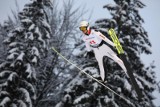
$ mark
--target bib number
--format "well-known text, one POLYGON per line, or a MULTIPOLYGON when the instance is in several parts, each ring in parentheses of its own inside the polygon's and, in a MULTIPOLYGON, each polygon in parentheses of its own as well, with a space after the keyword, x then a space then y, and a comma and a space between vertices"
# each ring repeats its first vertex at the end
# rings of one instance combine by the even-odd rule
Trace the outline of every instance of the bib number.
POLYGON ((95 44, 97 43, 93 40, 89 42, 91 43, 89 44, 95 44))

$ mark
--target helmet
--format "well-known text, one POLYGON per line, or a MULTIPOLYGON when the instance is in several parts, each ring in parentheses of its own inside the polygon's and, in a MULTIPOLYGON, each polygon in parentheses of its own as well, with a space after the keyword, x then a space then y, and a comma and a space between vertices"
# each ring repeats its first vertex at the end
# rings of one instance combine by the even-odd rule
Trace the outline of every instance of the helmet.
POLYGON ((89 23, 86 21, 81 21, 79 28, 81 31, 84 31, 88 29, 89 23))
POLYGON ((89 25, 90 24, 86 21, 81 21, 80 26, 81 27, 88 27, 89 25))

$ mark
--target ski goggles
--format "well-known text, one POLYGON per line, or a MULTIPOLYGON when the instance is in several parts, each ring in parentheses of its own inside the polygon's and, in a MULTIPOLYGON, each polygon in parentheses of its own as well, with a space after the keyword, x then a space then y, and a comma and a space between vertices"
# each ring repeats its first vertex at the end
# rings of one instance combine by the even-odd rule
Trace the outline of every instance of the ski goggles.
POLYGON ((85 26, 83 26, 78 28, 82 31, 88 30, 87 29, 87 27, 85 26))

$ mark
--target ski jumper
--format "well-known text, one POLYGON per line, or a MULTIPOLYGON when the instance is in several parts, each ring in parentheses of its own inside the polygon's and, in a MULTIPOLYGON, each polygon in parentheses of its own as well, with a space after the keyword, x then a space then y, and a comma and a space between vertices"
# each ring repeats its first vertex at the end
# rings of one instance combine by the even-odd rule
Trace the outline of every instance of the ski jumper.
POLYGON ((92 29, 91 30, 91 31, 89 35, 83 36, 83 40, 85 43, 87 50, 88 51, 94 50, 93 51, 95 55, 95 57, 98 62, 98 63, 100 70, 100 75, 103 81, 104 81, 105 77, 105 73, 103 63, 103 57, 106 56, 112 59, 119 64, 122 69, 126 72, 127 71, 125 66, 124 65, 123 61, 118 57, 117 56, 112 50, 112 49, 105 44, 104 45, 104 41, 109 44, 109 45, 114 46, 114 43, 111 41, 101 33, 96 31, 92 29))

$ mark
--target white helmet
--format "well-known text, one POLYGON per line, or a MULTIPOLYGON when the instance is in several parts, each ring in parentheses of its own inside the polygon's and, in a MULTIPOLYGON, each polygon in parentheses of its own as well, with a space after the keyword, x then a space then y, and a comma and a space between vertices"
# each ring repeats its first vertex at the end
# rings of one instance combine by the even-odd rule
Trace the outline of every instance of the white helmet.
POLYGON ((80 26, 81 27, 88 27, 89 25, 90 24, 86 21, 81 21, 80 26))

